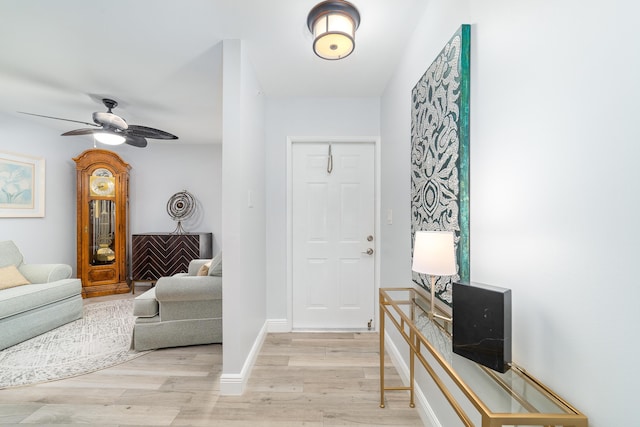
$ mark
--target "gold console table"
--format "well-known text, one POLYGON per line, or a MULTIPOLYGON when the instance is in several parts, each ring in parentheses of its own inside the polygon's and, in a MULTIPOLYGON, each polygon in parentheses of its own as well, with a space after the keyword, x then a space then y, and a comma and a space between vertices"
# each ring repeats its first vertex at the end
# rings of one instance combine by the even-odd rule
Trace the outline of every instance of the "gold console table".
POLYGON ((481 415, 481 427, 518 426, 545 426, 588 427, 588 418, 515 363, 511 363, 508 371, 503 374, 487 368, 452 352, 449 322, 429 319, 423 307, 429 307, 430 297, 419 288, 381 288, 379 292, 380 316, 380 407, 385 408, 385 391, 405 390, 410 392, 410 407, 414 407, 414 387, 415 359, 419 361, 438 387, 464 425, 470 427, 475 425, 445 382, 452 384, 458 396, 462 393, 481 415), (395 326, 409 346, 410 356, 409 363, 410 376, 408 387, 385 387, 384 368, 384 356, 385 322, 387 318, 395 326))

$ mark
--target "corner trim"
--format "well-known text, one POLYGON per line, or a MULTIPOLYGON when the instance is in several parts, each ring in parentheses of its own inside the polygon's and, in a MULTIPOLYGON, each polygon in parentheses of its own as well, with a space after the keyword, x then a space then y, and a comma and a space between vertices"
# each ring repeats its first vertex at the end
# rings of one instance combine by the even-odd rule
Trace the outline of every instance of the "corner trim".
POLYGON ((236 374, 222 374, 220 378, 220 395, 242 395, 244 391, 253 367, 258 356, 267 334, 267 323, 266 321, 260 330, 247 357, 240 373, 236 374))

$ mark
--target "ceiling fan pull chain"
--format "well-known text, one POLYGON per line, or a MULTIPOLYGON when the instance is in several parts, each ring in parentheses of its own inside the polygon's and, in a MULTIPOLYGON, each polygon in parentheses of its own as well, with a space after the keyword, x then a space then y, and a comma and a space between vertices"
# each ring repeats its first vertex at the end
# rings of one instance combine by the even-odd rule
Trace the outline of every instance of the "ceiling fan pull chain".
POLYGON ((333 168, 333 164, 332 147, 330 143, 329 142, 328 153, 328 158, 327 171, 330 175, 332 172, 333 168))

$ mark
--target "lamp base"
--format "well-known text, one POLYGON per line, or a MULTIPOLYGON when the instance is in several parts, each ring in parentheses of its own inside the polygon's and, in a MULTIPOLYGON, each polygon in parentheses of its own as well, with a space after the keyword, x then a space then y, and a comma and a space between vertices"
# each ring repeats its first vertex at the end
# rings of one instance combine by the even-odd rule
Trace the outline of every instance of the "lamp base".
POLYGON ((444 316, 436 313, 435 298, 435 276, 431 275, 430 278, 430 283, 431 281, 430 288, 431 297, 430 306, 430 311, 427 313, 429 320, 433 321, 434 319, 438 319, 443 320, 449 322, 453 322, 451 317, 444 316))

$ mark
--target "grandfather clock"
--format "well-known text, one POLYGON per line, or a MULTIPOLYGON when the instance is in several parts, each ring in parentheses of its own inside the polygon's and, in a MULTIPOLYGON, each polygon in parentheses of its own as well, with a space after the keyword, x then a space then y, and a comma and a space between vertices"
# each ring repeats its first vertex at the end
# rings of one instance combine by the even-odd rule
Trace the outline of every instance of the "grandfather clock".
POLYGON ((76 163, 77 181, 77 271, 83 287, 82 297, 91 297, 130 292, 126 271, 128 220, 128 202, 129 164, 123 161, 116 153, 101 149, 89 149, 73 159, 76 163))

